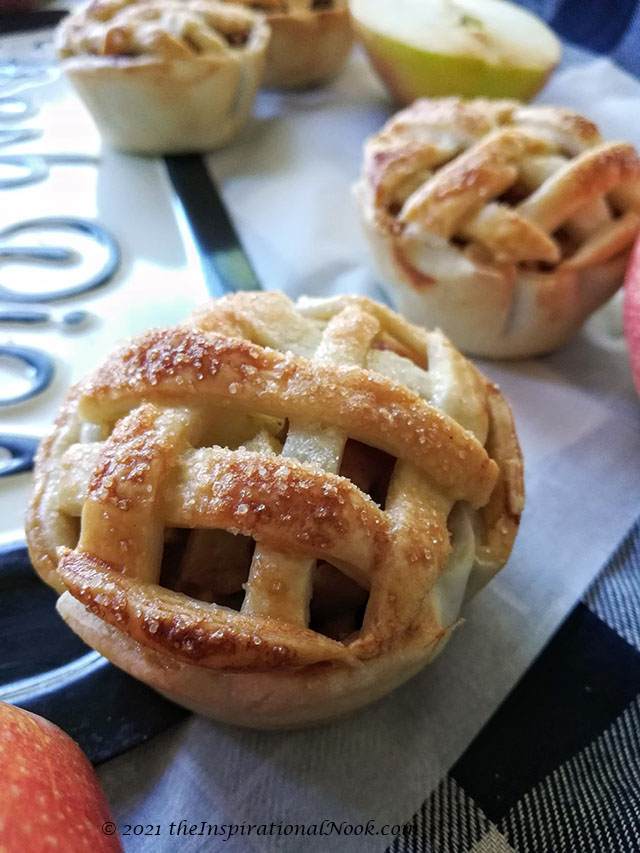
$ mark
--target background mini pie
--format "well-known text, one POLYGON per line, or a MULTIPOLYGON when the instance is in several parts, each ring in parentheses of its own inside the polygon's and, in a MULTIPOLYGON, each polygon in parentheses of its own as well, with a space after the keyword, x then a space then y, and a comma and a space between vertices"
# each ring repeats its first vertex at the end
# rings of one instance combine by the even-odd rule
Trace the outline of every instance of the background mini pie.
POLYGON ((32 562, 42 577, 62 594, 57 607, 68 623, 88 643, 119 666, 186 706, 223 721, 264 728, 299 726, 329 720, 385 694, 420 669, 440 651, 458 620, 461 605, 500 569, 510 554, 523 504, 522 460, 509 407, 499 392, 437 332, 426 332, 372 301, 355 296, 293 303, 281 293, 241 293, 207 304, 180 327, 146 332, 113 354, 92 376, 72 389, 54 427, 39 449, 26 528, 32 562))
POLYGON ((570 110, 544 106, 524 106, 514 101, 446 99, 422 99, 392 117, 365 145, 362 177, 356 188, 356 198, 380 278, 403 313, 430 327, 438 326, 466 353, 495 357, 522 357, 547 352, 566 342, 588 316, 614 293, 621 283, 632 244, 640 226, 640 160, 630 143, 602 141, 596 125, 570 110))
POLYGON ((267 58, 264 80, 266 86, 289 88, 306 87, 320 83, 336 75, 345 63, 353 42, 353 33, 346 0, 234 0, 253 9, 258 9, 266 14, 272 33, 267 58))
POLYGON ((55 39, 64 70, 88 107, 104 137, 118 149, 147 154, 208 150, 227 143, 248 120, 261 81, 270 31, 263 16, 242 7, 210 0, 94 0, 62 21, 55 39))

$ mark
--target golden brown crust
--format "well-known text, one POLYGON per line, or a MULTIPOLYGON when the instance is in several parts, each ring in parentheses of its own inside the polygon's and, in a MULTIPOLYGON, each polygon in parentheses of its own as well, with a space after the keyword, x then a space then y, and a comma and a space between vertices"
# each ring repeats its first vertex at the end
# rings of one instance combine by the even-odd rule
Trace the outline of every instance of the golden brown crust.
POLYGON ((383 281, 391 287, 404 312, 440 326, 465 351, 488 356, 526 356, 554 348, 568 338, 592 310, 608 298, 621 282, 620 270, 635 238, 640 212, 640 158, 630 143, 603 143, 595 124, 572 111, 555 107, 523 106, 514 101, 422 99, 400 112, 367 141, 357 200, 383 281))
POLYGON ((197 398, 201 404, 228 406, 241 411, 258 411, 276 417, 289 417, 312 423, 328 422, 348 431, 351 436, 398 456, 409 457, 428 474, 438 478, 455 499, 465 499, 478 506, 485 502, 495 482, 496 468, 476 440, 442 412, 433 408, 407 389, 383 377, 355 367, 336 367, 319 362, 315 363, 266 349, 242 340, 183 330, 150 330, 110 358, 85 387, 79 409, 87 418, 116 417, 133 406, 141 396, 163 405, 188 403, 197 398))
POLYGON ((483 527, 484 535, 477 538, 476 554, 484 563, 492 565, 497 571, 509 557, 524 507, 524 475, 522 463, 522 456, 511 411, 496 386, 489 383, 487 388, 490 416, 490 426, 486 448, 499 465, 500 474, 490 499, 482 509, 483 527))
POLYGON ((425 636, 422 644, 406 650, 405 654, 378 658, 356 668, 351 666, 329 667, 322 664, 296 669, 252 673, 250 677, 241 672, 222 671, 183 662, 139 643, 94 615, 66 592, 58 601, 57 609, 67 622, 88 644, 136 677, 152 685, 164 695, 196 712, 230 724, 263 729, 289 729, 329 722, 379 698, 413 675, 428 663, 442 650, 451 631, 439 639, 425 636))
POLYGON ((253 29, 260 26, 261 19, 247 9, 213 0, 92 0, 63 21, 56 34, 57 54, 63 59, 75 56, 89 56, 131 59, 137 57, 164 59, 209 58, 230 55, 243 51, 251 41, 253 29))
MULTIPOLYGON (((195 523, 198 528, 224 529, 236 534, 249 536, 274 548, 302 556, 321 557, 333 563, 347 564, 363 586, 367 587, 374 567, 376 554, 390 534, 388 520, 378 506, 346 478, 321 472, 294 459, 254 452, 214 447, 187 451, 175 464, 162 499, 161 513, 167 527, 188 528, 195 523)), ((72 515, 79 515, 87 498, 95 503, 98 512, 108 512, 110 502, 130 516, 126 524, 136 525, 141 514, 140 504, 149 499, 145 481, 140 482, 140 495, 123 498, 118 492, 131 485, 120 465, 117 471, 105 461, 128 452, 129 441, 121 445, 116 436, 117 446, 108 440, 103 447, 78 444, 70 448, 62 459, 60 477, 61 509, 72 515)), ((152 436, 146 443, 145 453, 150 465, 158 464, 152 436)), ((127 549, 118 565, 124 566, 128 558, 139 564, 126 538, 127 549)), ((120 421, 124 431, 134 433, 133 415, 120 421)), ((130 457, 136 468, 144 467, 136 457, 130 457)))
POLYGON ((324 661, 355 664, 357 660, 345 646, 312 631, 289 625, 279 625, 272 620, 245 616, 226 609, 204 604, 181 594, 153 585, 131 580, 115 571, 113 566, 96 559, 90 554, 78 550, 61 552, 58 569, 67 589, 96 616, 152 649, 166 653, 175 659, 223 670, 261 671, 305 666, 324 661))
MULTIPOLYGON (((346 297, 293 304, 281 293, 242 293, 210 303, 179 327, 141 335, 112 355, 102 367, 72 390, 51 435, 41 444, 26 528, 33 563, 45 579, 77 600, 83 609, 65 605, 65 618, 86 638, 99 637, 100 648, 137 673, 130 656, 134 648, 182 666, 254 677, 257 673, 280 673, 285 697, 290 678, 315 680, 318 666, 337 709, 350 706, 345 690, 367 698, 384 692, 375 673, 413 670, 441 647, 457 618, 460 601, 449 600, 446 620, 434 592, 452 571, 478 589, 505 562, 513 542, 522 505, 522 460, 508 406, 500 394, 438 333, 427 333, 364 297, 346 297), (475 528, 475 547, 458 547, 449 516, 460 506, 475 528), (345 666, 354 669, 349 681, 342 676, 345 666), (197 600, 205 589, 214 599, 197 600), (225 546, 213 548, 221 533, 225 546), (225 603, 236 599, 239 611, 225 603)), ((300 703, 299 722, 313 718, 313 710, 300 703)), ((211 713, 226 718, 220 702, 209 700, 211 713)), ((194 699, 185 684, 185 701, 194 699)))

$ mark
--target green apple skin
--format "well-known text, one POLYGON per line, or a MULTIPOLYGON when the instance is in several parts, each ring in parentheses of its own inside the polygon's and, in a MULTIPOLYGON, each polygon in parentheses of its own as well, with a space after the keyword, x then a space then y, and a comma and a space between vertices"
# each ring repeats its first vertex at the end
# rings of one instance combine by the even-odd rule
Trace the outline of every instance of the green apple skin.
POLYGON ((422 50, 371 31, 354 21, 356 31, 373 67, 395 101, 401 104, 407 104, 422 96, 436 97, 458 95, 464 97, 513 98, 528 101, 541 90, 555 66, 544 68, 530 68, 501 64, 491 64, 477 57, 445 55, 422 50))

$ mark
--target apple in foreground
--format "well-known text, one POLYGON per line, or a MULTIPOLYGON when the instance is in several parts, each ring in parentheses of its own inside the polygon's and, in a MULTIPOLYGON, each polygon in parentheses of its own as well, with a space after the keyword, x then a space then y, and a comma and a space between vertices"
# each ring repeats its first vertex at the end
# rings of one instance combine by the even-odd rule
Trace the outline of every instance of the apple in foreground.
POLYGON ((629 358, 636 386, 640 395, 640 237, 634 247, 626 274, 624 286, 624 331, 628 347, 629 358))
POLYGON ((372 65, 395 100, 406 105, 421 96, 436 97, 450 95, 469 97, 515 98, 527 101, 540 90, 560 58, 561 46, 553 32, 536 16, 505 0, 348 0, 355 30, 367 53, 372 65))
POLYGON ((123 849, 105 798, 91 764, 76 743, 58 727, 44 718, 8 704, 0 703, 0 850, 9 853, 43 853, 53 851, 72 853, 87 851, 94 853, 122 853, 123 849))

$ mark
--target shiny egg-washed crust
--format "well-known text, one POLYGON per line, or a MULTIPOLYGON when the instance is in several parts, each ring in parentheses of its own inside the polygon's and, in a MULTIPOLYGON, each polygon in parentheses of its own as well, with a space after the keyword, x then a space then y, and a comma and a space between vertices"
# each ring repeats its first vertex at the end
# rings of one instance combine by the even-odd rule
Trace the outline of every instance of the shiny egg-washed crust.
POLYGON ((214 0, 93 0, 64 19, 56 32, 56 48, 64 70, 91 113, 102 135, 116 148, 137 153, 150 154, 208 150, 226 144, 248 120, 262 77, 271 32, 262 14, 214 0))
POLYGON ((325 3, 315 3, 311 0, 239 0, 230 0, 261 11, 266 15, 272 32, 265 69, 264 85, 279 88, 302 88, 319 84, 335 76, 343 67, 352 46, 354 37, 346 0, 329 0, 325 3))
POLYGON ((517 101, 422 99, 398 113, 365 144, 362 178, 355 189, 360 211, 380 275, 404 313, 429 326, 440 326, 462 351, 491 357, 521 357, 546 352, 564 343, 621 284, 629 252, 640 227, 640 159, 630 143, 603 141, 594 123, 570 110, 556 107, 520 105, 517 101))
POLYGON ((360 296, 291 302, 281 293, 239 293, 207 304, 179 327, 146 332, 117 350, 96 372, 71 390, 53 429, 39 449, 26 527, 31 558, 39 574, 62 594, 58 608, 76 632, 115 663, 183 704, 220 719, 261 727, 304 725, 335 717, 387 692, 433 658, 457 623, 462 602, 490 579, 509 557, 523 504, 522 460, 509 407, 499 392, 437 332, 425 332, 382 306, 360 296), (225 531, 255 540, 240 611, 166 588, 159 582, 166 530, 225 531), (336 567, 346 581, 369 593, 361 627, 338 640, 309 627, 317 561, 336 567), (348 438, 378 449, 396 459, 382 506, 340 471, 348 438))

